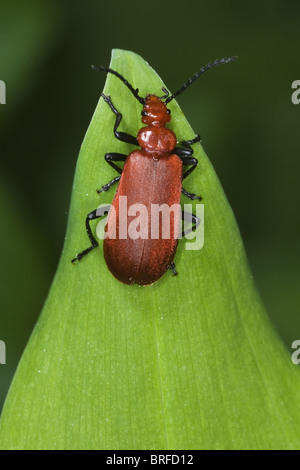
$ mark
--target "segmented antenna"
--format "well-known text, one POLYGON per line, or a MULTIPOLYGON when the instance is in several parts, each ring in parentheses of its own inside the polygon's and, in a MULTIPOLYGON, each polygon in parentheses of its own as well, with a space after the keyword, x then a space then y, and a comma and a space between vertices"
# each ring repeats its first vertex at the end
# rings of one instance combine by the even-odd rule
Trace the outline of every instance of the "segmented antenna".
POLYGON ((217 59, 203 67, 197 72, 179 89, 165 100, 165 104, 169 103, 174 98, 179 95, 196 80, 206 71, 215 66, 228 63, 237 59, 237 56, 227 58, 217 59))
POLYGON ((118 77, 129 89, 138 101, 143 105, 145 104, 145 99, 139 96, 138 92, 139 90, 138 89, 134 89, 130 83, 120 74, 116 71, 112 69, 102 66, 96 66, 92 65, 92 69, 96 71, 102 71, 113 74, 114 75, 118 77))

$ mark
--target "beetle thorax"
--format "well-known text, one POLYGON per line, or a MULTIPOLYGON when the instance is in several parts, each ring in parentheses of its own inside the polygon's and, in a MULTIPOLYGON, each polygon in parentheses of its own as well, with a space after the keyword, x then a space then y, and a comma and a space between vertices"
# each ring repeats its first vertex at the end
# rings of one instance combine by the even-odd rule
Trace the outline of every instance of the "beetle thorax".
POLYGON ((154 153, 158 156, 162 154, 170 153, 175 148, 177 140, 174 132, 169 129, 165 128, 165 124, 171 121, 170 112, 163 101, 155 95, 148 95, 145 100, 145 104, 142 111, 142 122, 148 126, 140 129, 137 136, 138 141, 140 146, 147 152, 154 153))
POLYGON ((176 144, 176 137, 173 131, 169 129, 162 127, 147 126, 141 129, 138 133, 137 137, 139 144, 145 151, 153 153, 157 156, 169 153, 175 148, 176 144))

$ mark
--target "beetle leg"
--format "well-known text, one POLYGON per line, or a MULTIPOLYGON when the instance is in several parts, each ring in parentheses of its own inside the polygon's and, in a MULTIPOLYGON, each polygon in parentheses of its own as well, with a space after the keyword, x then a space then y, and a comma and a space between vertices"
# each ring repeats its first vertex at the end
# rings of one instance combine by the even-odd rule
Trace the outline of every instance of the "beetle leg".
POLYGON ((179 147, 177 147, 173 150, 175 154, 177 154, 180 158, 185 157, 191 156, 193 153, 194 152, 192 147, 190 146, 196 143, 201 141, 201 139, 200 135, 196 135, 194 139, 183 141, 180 144, 185 148, 179 147))
POLYGON ((175 264, 176 263, 172 262, 169 267, 170 270, 172 270, 174 276, 177 276, 178 274, 177 270, 176 272, 175 264))
POLYGON ((186 212, 183 209, 182 212, 182 220, 185 222, 189 222, 193 224, 192 227, 189 228, 185 230, 183 230, 182 234, 182 238, 183 237, 195 230, 199 225, 200 224, 200 220, 196 215, 186 212))
POLYGON ((183 156, 179 158, 181 158, 183 166, 192 166, 187 171, 183 173, 182 179, 184 179, 188 176, 194 171, 198 164, 198 159, 194 158, 196 157, 183 156))
POLYGON ((98 218, 102 217, 108 213, 110 206, 106 206, 97 209, 88 214, 86 218, 86 228, 87 234, 92 245, 78 254, 70 261, 73 263, 78 260, 79 261, 92 250, 98 246, 98 243, 93 234, 90 225, 90 221, 94 220, 98 218))
MULTIPOLYGON (((116 165, 115 164, 114 162, 124 162, 127 156, 127 155, 122 154, 118 153, 108 153, 106 154, 105 155, 105 161, 116 171, 121 175, 122 171, 122 169, 116 165)), ((119 176, 118 176, 114 178, 109 182, 101 187, 97 192, 99 194, 104 191, 106 191, 115 183, 119 181, 121 177, 119 176)))
MULTIPOLYGON (((187 141, 180 142, 187 148, 175 148, 174 151, 181 159, 183 166, 192 166, 187 171, 183 173, 182 179, 184 179, 188 176, 194 171, 198 164, 198 160, 194 157, 190 156, 194 153, 191 145, 202 140, 198 134, 194 139, 187 141)), ((183 188, 182 188, 181 192, 191 200, 202 200, 202 197, 189 192, 183 188)))
MULTIPOLYGON (((182 141, 181 144, 182 145, 188 148, 190 148, 190 146, 198 142, 201 142, 201 138, 199 134, 198 134, 194 137, 195 138, 190 140, 184 141, 182 141)), ((193 150, 192 148, 191 150, 193 150)))
POLYGON ((193 200, 200 200, 198 201, 202 200, 202 197, 200 196, 198 196, 193 193, 191 193, 186 190, 182 187, 181 191, 183 195, 184 195, 190 199, 193 200))
MULTIPOLYGON (((182 177, 182 179, 183 179, 190 175, 195 169, 197 167, 198 161, 195 157, 189 157, 185 156, 187 157, 181 157, 182 162, 183 166, 191 166, 191 168, 184 173, 182 177)), ((190 199, 193 200, 202 200, 202 197, 189 192, 182 187, 181 192, 190 199)))
POLYGON ((192 167, 183 174, 183 179, 184 179, 192 173, 196 167, 198 163, 198 161, 195 157, 191 157, 193 154, 193 148, 190 146, 196 143, 201 141, 201 139, 200 135, 196 135, 194 139, 180 142, 182 143, 180 144, 184 146, 184 148, 180 147, 176 147, 173 152, 178 155, 181 159, 184 166, 190 166, 192 167))
POLYGON ((120 174, 122 173, 122 168, 118 167, 114 162, 124 162, 127 156, 128 155, 117 153, 106 153, 105 156, 105 161, 116 171, 120 174))
POLYGON ((109 182, 101 187, 101 189, 96 190, 98 194, 99 194, 104 191, 108 191, 111 186, 115 183, 120 180, 121 176, 118 176, 114 178, 109 182))
POLYGON ((102 92, 101 95, 106 102, 107 102, 109 106, 116 116, 116 119, 114 127, 114 134, 117 139, 123 142, 130 143, 138 146, 139 145, 136 137, 130 135, 130 134, 123 132, 117 131, 118 128, 122 119, 122 115, 114 106, 109 95, 105 96, 102 92))

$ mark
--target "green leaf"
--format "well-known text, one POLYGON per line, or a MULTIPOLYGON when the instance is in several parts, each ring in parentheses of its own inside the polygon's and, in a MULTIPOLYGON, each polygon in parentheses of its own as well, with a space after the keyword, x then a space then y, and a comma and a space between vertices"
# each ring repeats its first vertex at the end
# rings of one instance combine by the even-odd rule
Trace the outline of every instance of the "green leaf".
MULTIPOLYGON (((200 165, 185 182, 187 190, 202 194, 205 207, 205 245, 200 251, 186 251, 184 239, 180 241, 175 260, 179 276, 175 277, 169 272, 154 285, 146 287, 122 285, 110 274, 104 262, 101 245, 75 266, 70 263, 71 257, 89 245, 85 231, 85 215, 102 203, 112 201, 113 191, 98 197, 96 190, 116 175, 103 159, 105 152, 130 152, 132 147, 116 140, 113 135, 114 116, 106 103, 100 99, 80 152, 74 183, 66 240, 58 269, 42 313, 24 353, 6 401, 1 420, 0 443, 2 449, 240 449, 300 448, 300 379, 299 372, 270 325, 251 277, 237 225, 217 177, 200 144, 193 146, 200 165)), ((161 94, 162 81, 139 56, 130 52, 114 50, 111 67, 117 70, 144 95, 149 92, 161 94)), ((114 104, 123 114, 121 129, 134 135, 141 125, 140 120, 141 105, 115 76, 108 75, 104 93, 111 95, 114 104)), ((193 138, 195 134, 175 102, 170 102, 173 117, 172 126, 180 140, 193 138)))

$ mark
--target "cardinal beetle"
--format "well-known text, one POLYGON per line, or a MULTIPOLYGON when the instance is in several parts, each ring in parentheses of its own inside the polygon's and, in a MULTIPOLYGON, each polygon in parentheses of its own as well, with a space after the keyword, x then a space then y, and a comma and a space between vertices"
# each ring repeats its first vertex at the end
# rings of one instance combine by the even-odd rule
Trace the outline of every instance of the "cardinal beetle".
MULTIPOLYGON (((136 150, 127 155, 113 152, 105 154, 105 161, 120 174, 96 192, 107 191, 114 183, 119 182, 117 190, 112 203, 114 214, 109 210, 105 229, 106 235, 103 244, 104 257, 110 271, 122 283, 129 284, 150 285, 159 279, 170 268, 176 276, 175 265, 173 261, 176 251, 179 237, 174 227, 168 239, 162 238, 162 229, 160 220, 159 235, 155 240, 150 237, 134 239, 127 237, 116 236, 116 230, 120 224, 120 203, 122 195, 127 197, 127 207, 136 204, 142 204, 150 211, 151 204, 179 205, 181 193, 193 200, 201 200, 200 196, 190 193, 182 187, 182 180, 189 176, 196 168, 198 161, 193 155, 192 145, 201 140, 199 135, 190 140, 181 141, 181 147, 176 147, 177 141, 176 136, 173 131, 164 126, 171 121, 170 111, 166 105, 172 100, 179 95, 207 70, 217 65, 233 61, 237 57, 229 57, 215 60, 203 67, 196 73, 180 88, 172 95, 163 87, 164 96, 160 97, 150 93, 144 98, 139 95, 137 90, 120 74, 116 71, 103 66, 93 67, 94 71, 102 71, 115 75, 127 86, 133 95, 144 106, 141 112, 142 123, 147 125, 139 130, 136 137, 118 130, 123 115, 115 108, 110 97, 100 93, 116 117, 114 128, 114 136, 121 141, 139 146, 140 150, 136 150), (118 167, 114 162, 124 162, 123 168, 118 167), (185 166, 191 167, 183 172, 185 166)), ((107 213, 96 209, 86 216, 86 229, 91 245, 72 259, 72 263, 80 259, 99 245, 90 228, 91 221, 103 216, 107 213)), ((189 214, 189 219, 192 223, 191 230, 195 230, 200 221, 194 214, 189 214)), ((179 216, 174 212, 173 219, 174 225, 179 216)), ((187 229, 181 236, 188 234, 187 229)), ((150 229, 151 217, 148 222, 150 229)))

